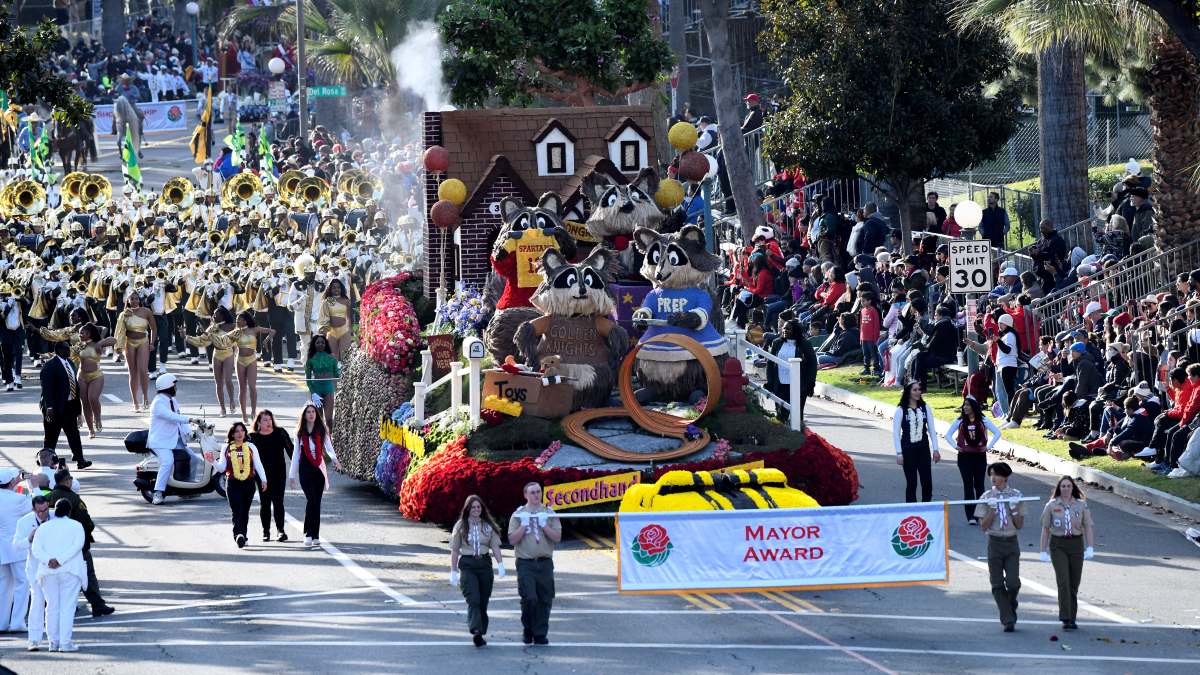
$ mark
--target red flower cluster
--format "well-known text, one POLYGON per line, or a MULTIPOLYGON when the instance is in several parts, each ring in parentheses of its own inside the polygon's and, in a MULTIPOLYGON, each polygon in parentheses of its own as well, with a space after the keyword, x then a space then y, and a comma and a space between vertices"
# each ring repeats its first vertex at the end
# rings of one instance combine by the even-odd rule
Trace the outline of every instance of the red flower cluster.
POLYGON ((643 528, 639 533, 637 537, 638 544, 645 553, 652 556, 657 555, 665 551, 670 543, 668 535, 665 529, 660 525, 654 523, 643 528))
POLYGON ((360 343, 370 358, 391 373, 408 374, 415 368, 423 342, 420 333, 420 326, 413 307, 401 291, 401 286, 412 276, 404 272, 369 285, 361 297, 360 343))
MULTIPOLYGON (((545 484, 564 483, 617 472, 600 471, 572 468, 539 469, 531 457, 509 462, 480 461, 467 455, 465 436, 451 442, 404 480, 400 490, 400 511, 405 518, 448 525, 457 517, 467 496, 477 493, 497 516, 504 517, 513 512, 523 501, 521 490, 525 482, 536 481, 545 484)), ((780 469, 788 478, 789 485, 803 490, 822 505, 847 505, 857 499, 860 482, 851 457, 814 433, 807 432, 807 442, 800 448, 747 454, 735 463, 763 460, 765 467, 780 469)), ((730 460, 709 460, 657 467, 651 481, 671 470, 711 470, 730 465, 730 460)))

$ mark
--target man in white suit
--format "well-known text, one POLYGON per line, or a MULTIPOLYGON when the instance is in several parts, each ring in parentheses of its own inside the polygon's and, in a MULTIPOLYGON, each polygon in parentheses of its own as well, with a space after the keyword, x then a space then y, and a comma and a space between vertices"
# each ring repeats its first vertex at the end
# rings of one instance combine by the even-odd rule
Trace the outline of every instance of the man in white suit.
POLYGON ((12 540, 19 520, 32 509, 29 497, 17 493, 14 489, 24 478, 16 468, 0 468, 0 626, 11 632, 24 631, 28 597, 28 579, 25 573, 25 551, 13 546, 12 540))
POLYGON ((190 432, 191 417, 181 414, 175 397, 177 380, 175 375, 168 373, 155 378, 155 388, 158 393, 151 404, 151 421, 147 441, 147 445, 160 461, 152 502, 157 505, 163 503, 165 489, 174 467, 174 449, 179 448, 191 452, 188 448, 186 440, 190 432))
POLYGON ((69 501, 62 499, 55 506, 55 518, 39 527, 36 531, 31 547, 31 554, 38 560, 37 583, 41 584, 47 607, 46 631, 49 637, 49 651, 73 652, 79 650, 72 642, 73 626, 79 592, 87 581, 87 572, 83 554, 86 536, 82 525, 70 518, 72 507, 69 501))
POLYGON ((28 620, 28 651, 37 651, 45 634, 46 603, 41 584, 36 582, 38 562, 30 553, 32 542, 38 528, 54 517, 47 498, 39 493, 32 498, 32 511, 28 513, 17 522, 16 530, 11 539, 11 545, 25 556, 24 567, 25 578, 36 581, 28 584, 29 592, 27 599, 29 609, 28 620))

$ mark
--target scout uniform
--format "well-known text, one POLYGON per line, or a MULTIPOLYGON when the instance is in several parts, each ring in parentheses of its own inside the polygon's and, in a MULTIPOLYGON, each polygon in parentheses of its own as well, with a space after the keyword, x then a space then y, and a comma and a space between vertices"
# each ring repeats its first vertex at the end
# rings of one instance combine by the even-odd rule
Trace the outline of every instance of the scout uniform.
POLYGON ((487 609, 493 586, 493 576, 491 551, 501 546, 500 535, 483 519, 476 521, 459 519, 453 528, 449 544, 452 553, 458 553, 459 586, 468 606, 468 627, 471 634, 481 636, 487 633, 488 627, 487 609))
POLYGON ((1022 496, 1021 491, 1011 488, 1000 490, 992 487, 978 499, 995 501, 995 506, 987 502, 976 504, 975 515, 982 524, 991 518, 987 530, 987 557, 992 593, 999 610, 1001 623, 1007 628, 1015 624, 1018 593, 1021 585, 1019 573, 1020 548, 1017 537, 1018 527, 1013 520, 1023 516, 1022 502, 1018 501, 1022 496))
POLYGON ((1059 621, 1074 623, 1077 615, 1077 594, 1080 583, 1085 551, 1084 535, 1086 528, 1092 527, 1092 517, 1086 500, 1074 499, 1069 506, 1056 496, 1046 504, 1041 517, 1041 526, 1050 532, 1049 553, 1055 573, 1058 589, 1059 621))
POLYGON ((543 506, 532 509, 523 504, 510 518, 508 532, 510 537, 524 525, 528 524, 531 528, 514 547, 516 562, 519 595, 521 599, 521 617, 526 644, 535 639, 545 639, 548 632, 549 617, 555 592, 552 555, 555 545, 541 528, 545 524, 556 533, 561 533, 561 522, 550 509, 543 506))

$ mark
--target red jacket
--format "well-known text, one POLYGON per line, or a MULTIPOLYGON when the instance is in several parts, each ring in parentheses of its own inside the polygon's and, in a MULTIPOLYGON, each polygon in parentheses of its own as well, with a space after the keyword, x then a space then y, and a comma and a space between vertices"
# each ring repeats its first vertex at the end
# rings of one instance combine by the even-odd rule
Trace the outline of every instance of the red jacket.
POLYGON ((746 288, 759 298, 765 299, 774 293, 774 274, 768 269, 761 269, 746 288))
POLYGON ((1189 424, 1200 409, 1200 387, 1191 381, 1191 377, 1185 383, 1179 400, 1170 412, 1179 411, 1179 415, 1169 415, 1170 417, 1179 419, 1181 427, 1189 424))
POLYGON ((880 326, 881 322, 879 310, 871 305, 860 309, 860 342, 878 342, 880 333, 880 326))
POLYGON ((1025 307, 1019 306, 1014 309, 1008 310, 1014 321, 1014 330, 1017 334, 1019 347, 1024 354, 1036 354, 1040 337, 1040 329, 1032 314, 1025 307))
POLYGON ((846 291, 848 285, 844 282, 829 282, 823 285, 816 291, 816 299, 819 304, 831 308, 835 307, 838 300, 846 291))

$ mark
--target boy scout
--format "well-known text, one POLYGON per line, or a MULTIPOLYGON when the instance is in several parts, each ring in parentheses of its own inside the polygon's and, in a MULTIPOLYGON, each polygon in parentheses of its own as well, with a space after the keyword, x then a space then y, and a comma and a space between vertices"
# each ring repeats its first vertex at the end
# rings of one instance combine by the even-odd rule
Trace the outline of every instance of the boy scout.
POLYGON ((979 497, 986 502, 976 505, 976 516, 980 521, 980 526, 987 536, 987 557, 992 591, 1005 632, 1015 631, 1017 598, 1021 583, 1019 571, 1020 549, 1016 532, 1022 527, 1024 517, 1019 499, 1023 496, 1019 491, 1008 486, 1008 479, 1013 472, 1006 462, 996 462, 987 467, 992 488, 979 497))
POLYGON ((555 546, 562 538, 561 521, 541 503, 542 489, 539 483, 531 482, 524 485, 523 492, 526 502, 511 516, 508 528, 508 537, 515 551, 519 595, 521 599, 521 617, 523 628, 523 642, 527 644, 548 645, 547 635, 550 611, 555 593, 554 587, 552 554, 555 546))

